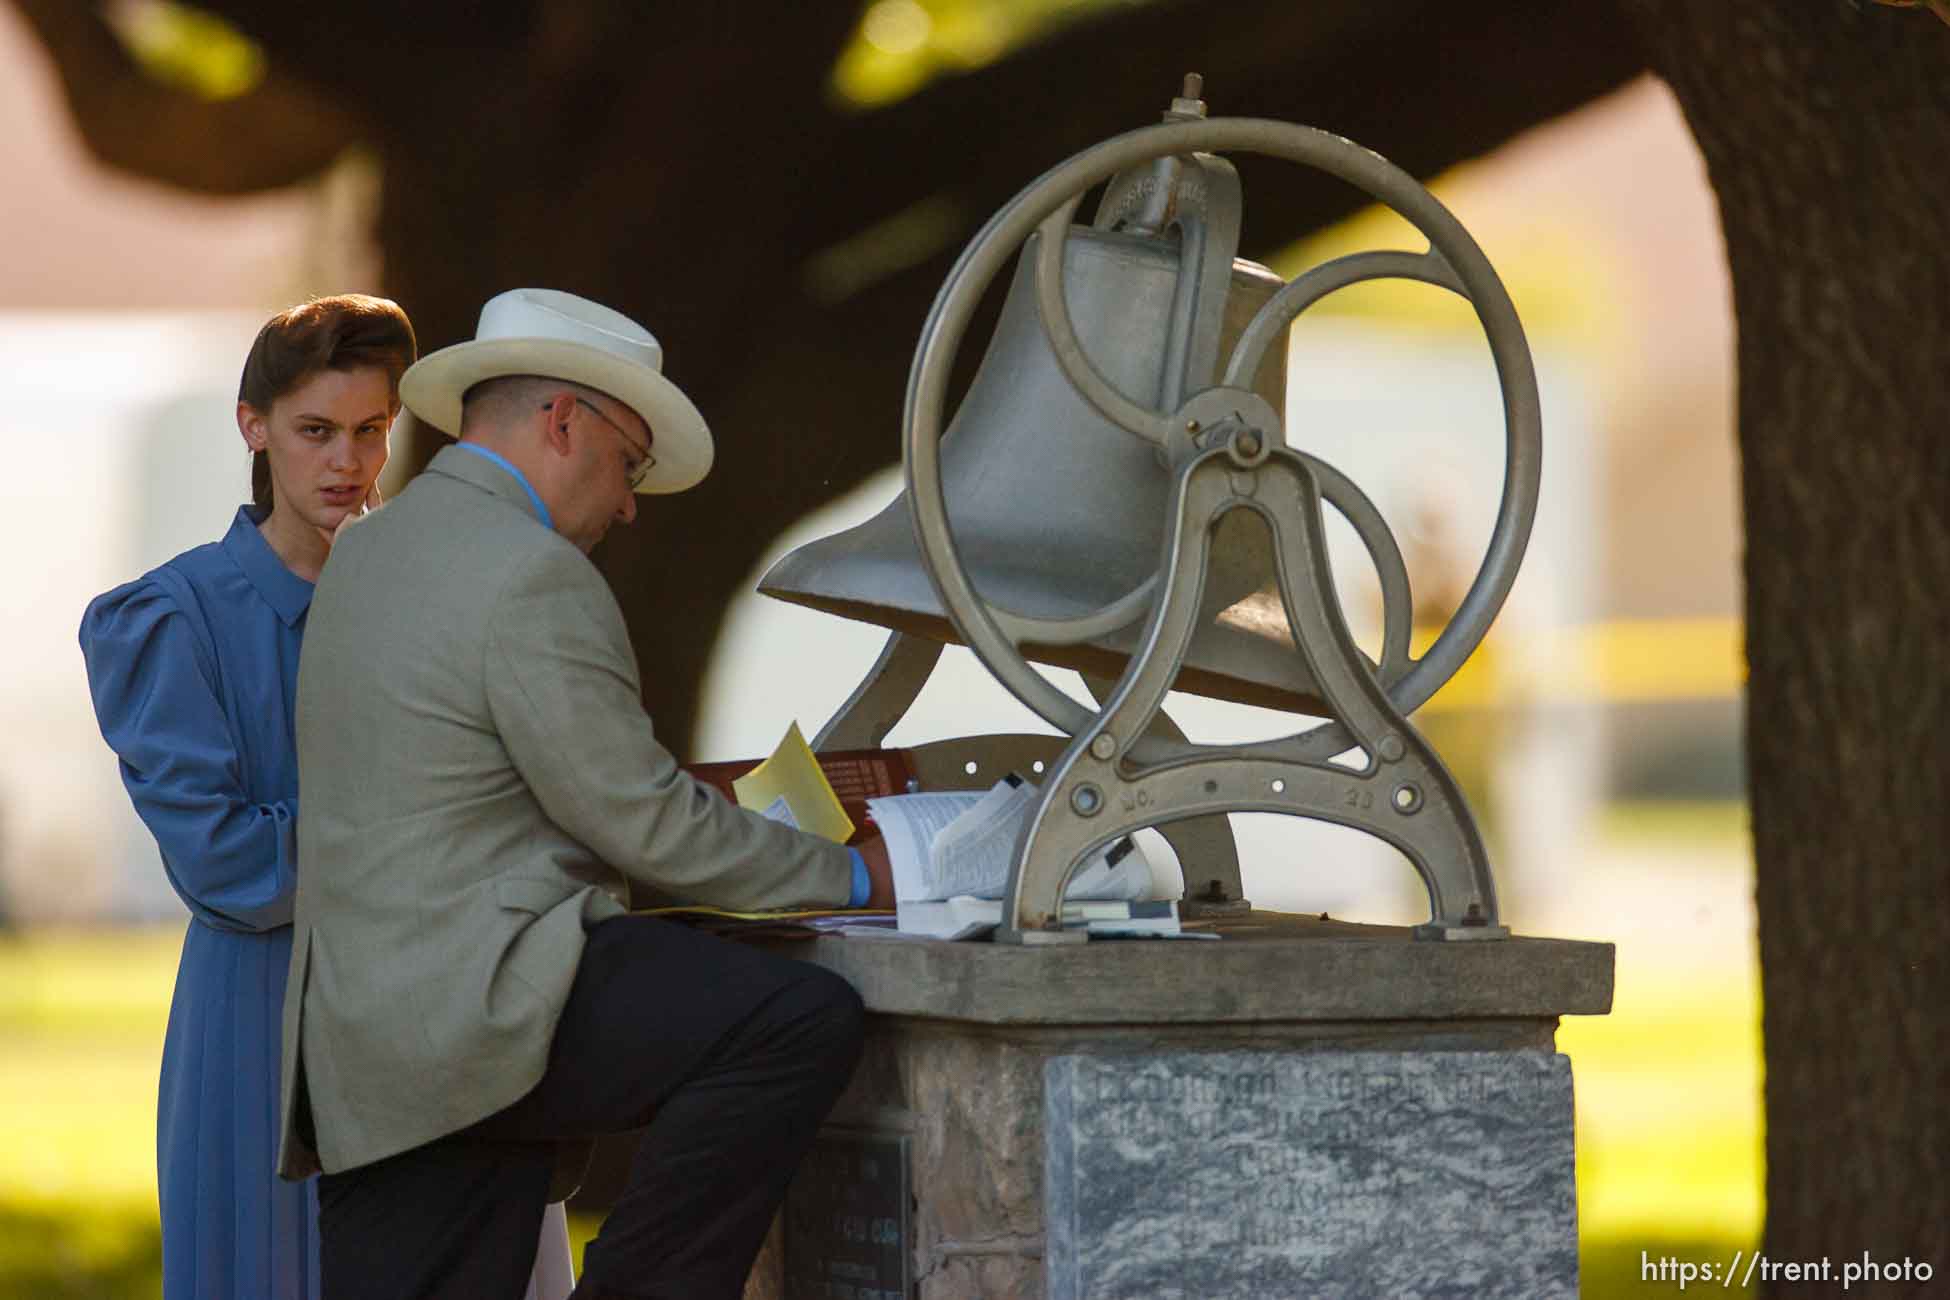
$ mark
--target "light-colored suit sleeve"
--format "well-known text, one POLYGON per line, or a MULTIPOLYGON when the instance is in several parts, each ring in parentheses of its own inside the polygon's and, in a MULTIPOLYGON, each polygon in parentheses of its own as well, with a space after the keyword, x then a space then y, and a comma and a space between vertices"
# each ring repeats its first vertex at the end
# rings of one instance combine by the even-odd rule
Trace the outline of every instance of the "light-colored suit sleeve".
POLYGON ((596 569, 570 547, 550 547, 525 559, 508 577, 489 618, 485 670, 492 719, 513 763, 548 817, 631 880, 662 892, 713 905, 745 909, 803 903, 843 907, 851 894, 852 863, 845 848, 737 808, 681 770, 658 740, 641 700, 637 669, 620 608, 596 569))

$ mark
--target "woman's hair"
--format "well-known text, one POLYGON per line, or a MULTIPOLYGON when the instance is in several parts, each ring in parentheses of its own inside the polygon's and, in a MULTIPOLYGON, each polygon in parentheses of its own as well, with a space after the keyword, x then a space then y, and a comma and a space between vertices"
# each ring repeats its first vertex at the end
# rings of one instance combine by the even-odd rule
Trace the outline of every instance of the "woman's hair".
MULTIPOLYGON (((377 367, 385 370, 395 400, 401 375, 416 360, 417 350, 413 327, 402 309, 389 299, 361 294, 346 294, 312 299, 275 315, 260 330, 244 363, 238 400, 268 415, 274 402, 322 371, 377 367)), ((268 512, 274 500, 266 452, 253 454, 251 481, 253 504, 268 512)))

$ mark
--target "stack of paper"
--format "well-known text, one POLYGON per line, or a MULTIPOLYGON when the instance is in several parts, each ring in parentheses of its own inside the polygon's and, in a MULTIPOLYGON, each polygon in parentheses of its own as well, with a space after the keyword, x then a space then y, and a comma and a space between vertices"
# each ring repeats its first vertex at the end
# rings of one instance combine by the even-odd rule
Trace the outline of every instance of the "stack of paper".
MULTIPOLYGON (((1038 791, 1021 777, 1012 775, 985 792, 924 793, 869 799, 868 807, 885 840, 891 865, 901 931, 962 938, 996 926, 1017 845, 1038 800, 1038 791)), ((1066 922, 1072 907, 1094 909, 1096 915, 1076 912, 1077 924, 1142 922, 1135 928, 1177 927, 1175 903, 1145 904, 1153 884, 1149 864, 1128 836, 1091 855, 1073 876, 1066 892, 1066 922)))

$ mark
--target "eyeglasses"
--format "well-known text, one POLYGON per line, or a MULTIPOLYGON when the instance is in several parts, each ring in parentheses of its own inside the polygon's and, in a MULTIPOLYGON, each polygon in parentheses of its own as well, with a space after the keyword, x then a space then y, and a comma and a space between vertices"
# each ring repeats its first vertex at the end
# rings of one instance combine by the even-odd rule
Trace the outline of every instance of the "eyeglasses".
MULTIPOLYGON (((612 428, 639 457, 638 462, 627 470, 627 484, 633 492, 639 488, 656 464, 656 458, 647 445, 640 445, 611 417, 586 399, 576 396, 575 404, 590 411, 612 428)), ((548 403, 542 409, 548 409, 548 403)))

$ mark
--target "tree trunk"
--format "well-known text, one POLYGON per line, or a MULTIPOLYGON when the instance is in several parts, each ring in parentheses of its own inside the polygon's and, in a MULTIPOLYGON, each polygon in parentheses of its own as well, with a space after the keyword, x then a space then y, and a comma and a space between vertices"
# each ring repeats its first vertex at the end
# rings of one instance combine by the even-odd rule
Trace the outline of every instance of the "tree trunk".
MULTIPOLYGON (((1738 318, 1739 421, 1747 536, 1748 747, 1756 854, 1766 1073, 1767 1257, 1832 1261, 1826 1292, 1839 1294, 1844 1263, 1897 1266, 1897 1284, 1873 1294, 1925 1294, 1950 1279, 1950 765, 1945 656, 1950 653, 1950 366, 1950 30, 1923 10, 1712 0, 1635 0, 1654 65, 1672 84, 1701 147, 1720 203, 1738 318)), ((1823 1294, 1822 1285, 1775 1283, 1779 1295, 1823 1294)))

